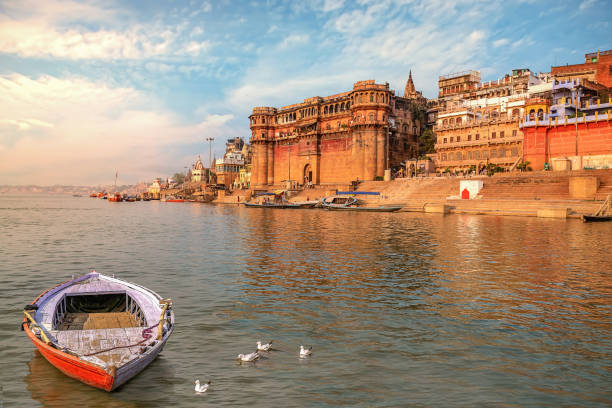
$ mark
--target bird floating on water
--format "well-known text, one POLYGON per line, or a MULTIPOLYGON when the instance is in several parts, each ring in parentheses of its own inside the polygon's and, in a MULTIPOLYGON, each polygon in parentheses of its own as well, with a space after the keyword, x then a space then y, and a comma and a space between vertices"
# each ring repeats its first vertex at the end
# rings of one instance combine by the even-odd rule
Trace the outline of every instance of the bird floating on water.
POLYGON ((270 350, 273 342, 271 340, 269 343, 265 344, 261 344, 261 341, 257 341, 257 350, 260 351, 266 351, 266 352, 270 350))
POLYGON ((312 353, 312 346, 306 348, 305 349, 303 345, 300 345, 300 358, 304 358, 309 357, 312 353))
POLYGON ((242 362, 252 362, 258 359, 260 356, 259 352, 256 350, 255 352, 247 354, 239 354, 236 358, 242 362))
POLYGON ((203 393, 207 391, 211 383, 210 379, 206 384, 204 384, 200 385, 200 383, 199 379, 195 381, 195 391, 198 393, 203 393))

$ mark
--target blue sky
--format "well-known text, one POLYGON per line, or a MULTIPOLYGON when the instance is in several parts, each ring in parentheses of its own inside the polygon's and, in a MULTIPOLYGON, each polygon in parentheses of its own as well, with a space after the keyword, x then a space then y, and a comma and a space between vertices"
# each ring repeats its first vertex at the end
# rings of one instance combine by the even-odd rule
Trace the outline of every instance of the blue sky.
POLYGON ((325 96, 349 90, 356 81, 368 79, 389 83, 400 94, 411 69, 416 87, 428 97, 436 97, 438 75, 469 69, 481 70, 483 80, 495 79, 520 66, 547 73, 551 65, 583 62, 585 52, 612 48, 612 5, 607 0, 563 1, 450 1, 382 0, 334 1, 328 0, 276 1, 125 1, 0 0, 0 184, 91 184, 112 182, 117 169, 121 183, 133 183, 172 174, 193 163, 199 153, 206 162, 209 150, 204 138, 215 137, 213 149, 217 157, 223 153, 225 139, 239 136, 249 139, 248 116, 253 106, 285 106, 316 95, 325 96))

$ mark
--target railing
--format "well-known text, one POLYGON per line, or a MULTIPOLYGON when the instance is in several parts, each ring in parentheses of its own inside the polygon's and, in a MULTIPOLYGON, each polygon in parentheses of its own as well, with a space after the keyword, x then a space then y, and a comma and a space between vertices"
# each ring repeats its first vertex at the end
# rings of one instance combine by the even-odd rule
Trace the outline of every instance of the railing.
POLYGON ((480 71, 468 70, 466 71, 452 73, 439 76, 439 80, 443 80, 460 77, 462 76, 469 75, 473 76, 478 78, 478 81, 480 81, 480 71))
POLYGON ((592 115, 585 115, 571 118, 567 116, 558 117, 560 116, 550 117, 550 114, 545 114, 541 117, 536 117, 532 119, 527 114, 523 119, 518 128, 538 126, 554 126, 585 123, 608 120, 612 119, 612 113, 600 114, 596 112, 592 115))

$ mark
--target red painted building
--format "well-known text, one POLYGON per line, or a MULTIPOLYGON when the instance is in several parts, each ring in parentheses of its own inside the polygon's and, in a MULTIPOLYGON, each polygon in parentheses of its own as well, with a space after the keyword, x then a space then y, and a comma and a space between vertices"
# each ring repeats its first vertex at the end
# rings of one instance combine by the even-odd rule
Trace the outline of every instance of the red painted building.
POLYGON ((586 79, 598 83, 607 87, 612 87, 612 49, 605 51, 599 51, 592 53, 585 54, 585 63, 551 67, 551 75, 561 81, 565 80, 586 79))

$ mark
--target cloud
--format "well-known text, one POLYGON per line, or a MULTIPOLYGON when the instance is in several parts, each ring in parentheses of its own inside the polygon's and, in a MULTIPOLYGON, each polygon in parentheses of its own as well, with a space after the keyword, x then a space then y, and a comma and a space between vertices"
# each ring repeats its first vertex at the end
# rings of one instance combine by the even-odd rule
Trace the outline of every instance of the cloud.
POLYGON ((494 47, 500 47, 508 44, 509 43, 509 39, 507 38, 502 38, 493 42, 494 47))
POLYGON ((222 138, 223 135, 236 133, 227 126, 233 115, 208 115, 198 123, 186 124, 177 116, 160 108, 151 96, 129 87, 111 87, 105 84, 75 77, 60 78, 47 75, 36 78, 13 74, 0 77, 0 184, 19 184, 23 183, 52 184, 59 182, 74 184, 92 184, 110 181, 116 168, 126 181, 148 180, 160 174, 172 174, 178 163, 183 163, 192 151, 195 158, 198 146, 203 150, 202 133, 222 138))
POLYGON ((598 1, 594 0, 584 0, 580 3, 579 10, 582 11, 583 11, 592 6, 598 1))
POLYGON ((280 43, 279 48, 284 49, 301 44, 304 44, 308 42, 310 37, 306 34, 292 34, 283 39, 284 40, 280 43))

